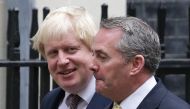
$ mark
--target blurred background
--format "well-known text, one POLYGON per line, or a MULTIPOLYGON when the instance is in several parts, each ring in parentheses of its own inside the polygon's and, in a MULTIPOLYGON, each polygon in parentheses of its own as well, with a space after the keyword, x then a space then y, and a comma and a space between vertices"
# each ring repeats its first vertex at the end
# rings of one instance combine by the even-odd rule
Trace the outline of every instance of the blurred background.
POLYGON ((63 6, 74 5, 84 6, 92 16, 98 27, 101 20, 108 17, 121 16, 135 16, 144 20, 157 31, 160 37, 160 41, 162 46, 162 60, 159 68, 157 72, 157 76, 161 77, 168 89, 178 96, 190 103, 190 37, 189 33, 190 21, 190 0, 116 0, 96 0, 92 1, 86 0, 0 0, 0 76, 0 109, 39 109, 41 100, 46 93, 58 86, 53 81, 49 75, 46 62, 37 52, 31 49, 31 45, 30 38, 34 35, 38 28, 38 26, 43 20, 48 13, 52 10, 63 6))

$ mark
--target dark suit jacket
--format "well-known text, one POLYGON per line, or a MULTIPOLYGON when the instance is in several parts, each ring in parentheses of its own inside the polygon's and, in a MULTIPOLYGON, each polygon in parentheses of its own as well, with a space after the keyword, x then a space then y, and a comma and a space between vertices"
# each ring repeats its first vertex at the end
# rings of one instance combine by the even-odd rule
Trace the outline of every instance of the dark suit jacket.
MULTIPOLYGON (((57 88, 47 94, 43 99, 41 105, 41 109, 58 109, 59 104, 60 104, 63 99, 65 95, 65 93, 61 88, 57 88)), ((106 98, 101 95, 97 93, 95 93, 92 99, 87 107, 87 109, 105 109, 105 107, 106 107, 111 104, 112 104, 112 101, 110 99, 106 98)))
MULTIPOLYGON (((188 104, 184 101, 175 95, 173 94, 168 90, 167 90, 159 78, 156 78, 157 82, 157 84, 151 91, 144 99, 140 104, 137 109, 190 109, 190 105, 188 104)), ((113 103, 112 105, 108 106, 108 108, 106 109, 112 109, 112 108, 113 103)), ((127 108, 128 107, 124 108, 127 109, 127 108)))

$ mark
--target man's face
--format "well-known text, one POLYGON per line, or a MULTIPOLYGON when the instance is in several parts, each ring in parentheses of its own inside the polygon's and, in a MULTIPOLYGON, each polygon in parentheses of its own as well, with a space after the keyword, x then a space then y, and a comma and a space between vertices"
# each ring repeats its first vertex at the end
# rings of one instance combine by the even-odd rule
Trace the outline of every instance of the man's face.
POLYGON ((50 73, 57 84, 66 91, 70 92, 71 93, 76 93, 82 89, 86 87, 87 84, 93 75, 91 70, 89 70, 89 65, 91 64, 92 60, 92 54, 90 50, 82 43, 80 39, 73 34, 73 32, 71 32, 63 35, 66 35, 61 39, 56 39, 50 40, 46 43, 44 45, 45 56, 47 60, 48 64, 48 68, 50 72, 50 73))
POLYGON ((107 29, 101 28, 97 34, 96 36, 92 47, 94 52, 94 65, 98 66, 97 67, 97 72, 94 72, 95 78, 97 79, 96 82, 96 91, 101 93, 101 94, 110 98, 113 100, 119 99, 117 94, 120 93, 125 93, 121 91, 123 87, 127 87, 128 81, 127 79, 129 75, 128 72, 130 72, 130 65, 128 62, 127 65, 123 57, 119 51, 118 52, 117 45, 118 41, 121 39, 123 32, 119 29, 107 29))

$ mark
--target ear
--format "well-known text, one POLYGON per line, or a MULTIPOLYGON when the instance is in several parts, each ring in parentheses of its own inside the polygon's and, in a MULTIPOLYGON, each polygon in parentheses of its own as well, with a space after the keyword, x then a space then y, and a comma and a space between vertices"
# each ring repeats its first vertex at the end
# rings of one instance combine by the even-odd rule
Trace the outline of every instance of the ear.
POLYGON ((139 73, 142 69, 144 67, 145 61, 143 56, 141 55, 136 55, 132 60, 131 64, 132 62, 132 68, 130 73, 131 75, 135 75, 139 73))

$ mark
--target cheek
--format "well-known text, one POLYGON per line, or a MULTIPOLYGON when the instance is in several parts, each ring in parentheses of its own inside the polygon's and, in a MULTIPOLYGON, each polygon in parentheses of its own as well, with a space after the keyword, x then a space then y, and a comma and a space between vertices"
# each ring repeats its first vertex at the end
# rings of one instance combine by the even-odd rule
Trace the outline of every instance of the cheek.
POLYGON ((56 62, 53 60, 47 60, 48 66, 49 71, 51 72, 55 71, 56 67, 56 62))
POLYGON ((90 66, 92 63, 92 56, 86 55, 81 55, 83 56, 74 57, 76 58, 72 60, 75 60, 75 64, 79 64, 77 65, 85 70, 88 70, 89 72, 90 66))
POLYGON ((115 72, 115 71, 117 68, 118 67, 113 64, 106 64, 104 65, 100 65, 100 69, 102 73, 103 71, 105 74, 109 74, 113 72, 115 72))
POLYGON ((113 80, 116 80, 121 74, 119 73, 123 73, 123 66, 119 63, 115 64, 103 65, 100 67, 100 72, 102 72, 100 75, 107 79, 110 79, 108 80, 113 82, 113 80))
POLYGON ((85 73, 79 75, 84 83, 88 83, 89 79, 93 76, 93 74, 89 72, 85 72, 85 73))
POLYGON ((112 79, 113 72, 112 68, 104 66, 101 66, 98 74, 99 78, 105 81, 110 81, 110 79, 112 79))

